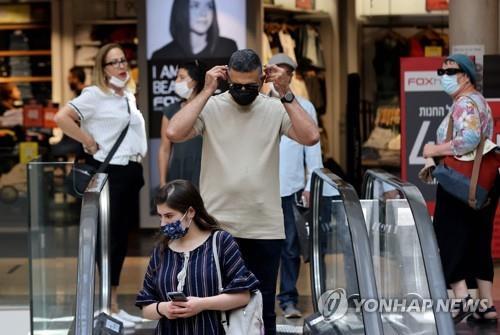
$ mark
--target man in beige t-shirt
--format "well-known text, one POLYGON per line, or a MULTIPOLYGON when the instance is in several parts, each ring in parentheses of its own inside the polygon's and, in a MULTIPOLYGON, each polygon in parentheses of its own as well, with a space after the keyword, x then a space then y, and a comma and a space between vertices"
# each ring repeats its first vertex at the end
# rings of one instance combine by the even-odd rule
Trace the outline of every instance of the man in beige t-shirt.
POLYGON ((166 135, 174 142, 182 142, 200 134, 203 136, 200 189, 208 211, 218 219, 223 227, 235 237, 247 266, 259 278, 264 307, 263 311, 266 334, 275 334, 276 330, 274 307, 277 274, 284 236, 284 227, 279 185, 279 150, 280 136, 285 135, 304 145, 312 145, 319 141, 319 132, 313 121, 298 103, 289 87, 290 74, 276 65, 267 66, 263 76, 261 63, 257 54, 250 48, 234 52, 227 66, 216 66, 207 72, 204 88, 196 98, 182 108, 170 121, 166 135), (272 82, 282 101, 258 93, 263 82, 272 82), (219 80, 228 80, 229 91, 213 97, 219 80))

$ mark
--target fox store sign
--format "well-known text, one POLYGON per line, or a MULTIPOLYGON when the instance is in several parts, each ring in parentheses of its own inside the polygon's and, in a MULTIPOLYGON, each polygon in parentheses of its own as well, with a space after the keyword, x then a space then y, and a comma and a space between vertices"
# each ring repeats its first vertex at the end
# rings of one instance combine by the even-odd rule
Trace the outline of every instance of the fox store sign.
POLYGON ((418 173, 424 166, 425 160, 422 154, 423 148, 426 143, 436 141, 436 130, 443 119, 451 109, 452 99, 443 90, 436 70, 442 66, 442 57, 428 58, 401 58, 401 136, 402 140, 401 147, 401 156, 402 178, 417 186, 422 193, 426 201, 434 203, 436 186, 423 183, 418 177, 418 173))

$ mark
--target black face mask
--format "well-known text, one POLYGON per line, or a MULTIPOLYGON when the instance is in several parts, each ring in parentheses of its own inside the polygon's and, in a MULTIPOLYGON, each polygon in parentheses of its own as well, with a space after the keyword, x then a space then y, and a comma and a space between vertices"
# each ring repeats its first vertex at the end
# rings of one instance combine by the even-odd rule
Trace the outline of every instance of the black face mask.
POLYGON ((259 93, 259 89, 258 85, 252 84, 253 85, 230 84, 229 92, 233 98, 239 105, 243 105, 245 106, 251 104, 255 100, 259 93))

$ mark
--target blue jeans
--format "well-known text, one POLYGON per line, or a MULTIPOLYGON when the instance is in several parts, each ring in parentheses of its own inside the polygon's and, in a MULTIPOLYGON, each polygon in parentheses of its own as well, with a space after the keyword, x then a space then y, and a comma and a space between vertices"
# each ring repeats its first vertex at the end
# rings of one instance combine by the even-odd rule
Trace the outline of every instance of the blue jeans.
POLYGON ((296 283, 298 278, 300 267, 300 248, 298 234, 295 223, 294 208, 294 195, 289 195, 291 196, 282 197, 282 207, 284 216, 285 232, 286 237, 281 254, 280 275, 280 292, 277 297, 281 308, 283 309, 290 304, 296 305, 298 302, 298 292, 296 288, 296 283))

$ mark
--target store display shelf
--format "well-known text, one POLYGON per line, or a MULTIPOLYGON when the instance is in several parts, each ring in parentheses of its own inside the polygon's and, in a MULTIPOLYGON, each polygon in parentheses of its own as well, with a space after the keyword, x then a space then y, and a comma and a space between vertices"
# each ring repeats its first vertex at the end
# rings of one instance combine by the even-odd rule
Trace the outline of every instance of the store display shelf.
POLYGON ((49 76, 40 76, 38 77, 0 77, 0 83, 8 83, 27 82, 49 82, 53 79, 49 76))
POLYGON ((34 3, 49 3, 52 1, 50 0, 17 0, 18 3, 29 3, 27 4, 34 3))
POLYGON ((99 46, 103 43, 100 41, 78 41, 80 42, 75 42, 75 46, 99 46))
POLYGON ((402 28, 419 26, 426 27, 431 26, 434 28, 448 28, 449 25, 448 20, 448 16, 434 13, 429 13, 425 15, 403 15, 395 16, 397 15, 389 16, 385 15, 367 16, 361 16, 359 20, 363 27, 369 28, 370 27, 377 28, 384 27, 397 28, 402 27, 402 28))
POLYGON ((93 63, 75 63, 75 67, 76 66, 82 67, 93 68, 95 64, 93 63))
POLYGON ((303 17, 314 18, 330 18, 327 12, 316 10, 309 10, 297 8, 290 8, 277 5, 264 4, 263 8, 265 13, 273 14, 286 15, 290 16, 290 15, 303 17))
POLYGON ((80 20, 76 22, 77 24, 82 25, 121 25, 119 24, 125 25, 130 24, 128 25, 136 24, 138 23, 137 19, 97 19, 95 20, 80 20))
POLYGON ((0 24, 0 30, 17 30, 38 29, 42 29, 51 27, 47 24, 31 23, 19 23, 3 24, 4 23, 0 24))
MULTIPOLYGON (((102 45, 104 43, 101 41, 84 41, 82 42, 75 42, 75 44, 73 44, 77 47, 90 46, 96 46, 98 47, 102 45)), ((132 45, 137 46, 137 42, 133 41, 126 40, 122 41, 118 40, 117 41, 113 41, 113 43, 117 43, 123 46, 124 45, 132 45)))
POLYGON ((9 50, 5 51, 0 51, 0 57, 6 57, 25 56, 50 56, 51 54, 51 50, 9 50))

